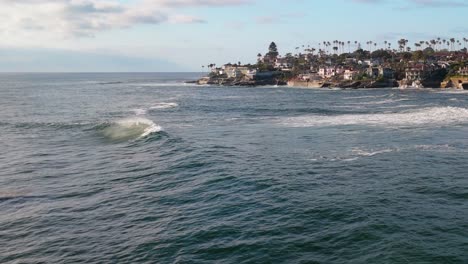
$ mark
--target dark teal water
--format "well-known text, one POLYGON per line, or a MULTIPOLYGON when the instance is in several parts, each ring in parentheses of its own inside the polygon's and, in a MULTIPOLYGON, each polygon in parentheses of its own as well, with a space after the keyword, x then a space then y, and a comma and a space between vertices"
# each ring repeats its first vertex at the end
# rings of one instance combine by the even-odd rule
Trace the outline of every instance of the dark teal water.
POLYGON ((196 78, 196 74, 0 74, 0 263, 468 263, 468 94, 464 92, 429 90, 311 90, 270 87, 254 88, 195 87, 181 84, 183 80, 196 78))

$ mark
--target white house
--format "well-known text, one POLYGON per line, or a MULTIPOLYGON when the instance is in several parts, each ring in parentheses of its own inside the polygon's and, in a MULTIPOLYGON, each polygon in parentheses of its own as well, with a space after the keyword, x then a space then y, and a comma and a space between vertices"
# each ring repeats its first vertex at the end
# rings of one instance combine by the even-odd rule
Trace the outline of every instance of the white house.
POLYGON ((349 70, 345 70, 344 75, 344 80, 354 80, 356 77, 358 73, 357 71, 349 70))
POLYGON ((275 64, 275 68, 284 70, 288 70, 291 69, 293 65, 288 58, 277 58, 275 64))
POLYGON ((336 75, 336 71, 334 67, 321 67, 318 72, 319 76, 321 76, 323 78, 330 78, 336 75))

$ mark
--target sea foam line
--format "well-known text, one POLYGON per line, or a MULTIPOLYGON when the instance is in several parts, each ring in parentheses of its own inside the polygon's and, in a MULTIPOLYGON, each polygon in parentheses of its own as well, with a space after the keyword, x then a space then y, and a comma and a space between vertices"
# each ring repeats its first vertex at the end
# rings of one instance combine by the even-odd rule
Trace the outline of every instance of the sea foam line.
POLYGON ((286 118, 279 121, 279 124, 290 127, 315 127, 332 126, 355 125, 384 126, 425 126, 444 125, 462 123, 468 123, 468 109, 457 107, 432 107, 409 111, 394 113, 362 114, 349 114, 334 116, 311 115, 286 118))

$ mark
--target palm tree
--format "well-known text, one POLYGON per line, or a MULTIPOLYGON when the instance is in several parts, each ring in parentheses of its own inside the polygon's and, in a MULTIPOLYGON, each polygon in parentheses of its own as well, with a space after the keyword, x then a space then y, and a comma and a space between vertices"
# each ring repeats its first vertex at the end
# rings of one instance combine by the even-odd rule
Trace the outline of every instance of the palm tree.
POLYGON ((404 51, 407 43, 409 41, 405 39, 400 39, 398 42, 400 50, 400 51, 404 51))
POLYGON ((334 53, 335 55, 338 50, 338 47, 336 46, 333 47, 334 53))
POLYGON ((416 50, 420 50, 418 49, 422 46, 418 43, 415 43, 414 45, 416 48, 416 50))
POLYGON ((455 42, 455 38, 450 38, 451 46, 451 51, 453 51, 453 49, 455 42))
POLYGON ((434 49, 436 49, 436 42, 437 44, 436 40, 430 40, 431 47, 434 49))

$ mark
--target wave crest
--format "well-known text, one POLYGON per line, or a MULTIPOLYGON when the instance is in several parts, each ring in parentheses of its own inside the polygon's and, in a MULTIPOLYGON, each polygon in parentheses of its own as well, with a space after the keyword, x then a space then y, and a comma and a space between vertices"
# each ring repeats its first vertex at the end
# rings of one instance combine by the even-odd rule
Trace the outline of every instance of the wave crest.
POLYGON ((153 133, 161 132, 162 128, 149 119, 143 118, 128 118, 106 124, 101 128, 100 133, 107 139, 114 141, 125 141, 137 139, 145 137, 153 133))

